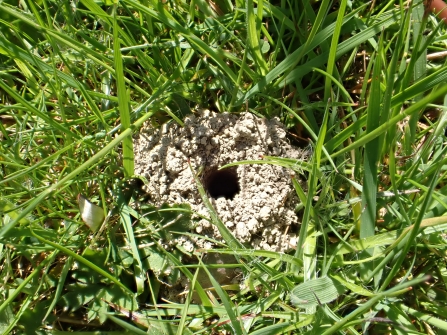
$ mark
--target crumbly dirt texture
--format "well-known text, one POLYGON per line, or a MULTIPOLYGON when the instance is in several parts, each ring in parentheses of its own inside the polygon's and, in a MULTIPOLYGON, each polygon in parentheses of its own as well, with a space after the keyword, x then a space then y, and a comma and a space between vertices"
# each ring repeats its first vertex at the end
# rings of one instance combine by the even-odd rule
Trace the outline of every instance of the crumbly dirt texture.
MULTIPOLYGON (((237 180, 237 192, 231 197, 217 196, 210 199, 221 219, 237 239, 248 247, 276 251, 285 251, 296 246, 296 237, 291 231, 296 231, 297 217, 294 210, 298 201, 291 182, 290 171, 282 167, 264 164, 239 165, 226 174, 213 178, 217 168, 229 163, 246 160, 261 160, 264 155, 301 159, 306 156, 301 149, 294 148, 288 141, 283 125, 276 118, 269 120, 257 117, 249 113, 238 115, 225 113, 219 114, 205 110, 192 115, 186 118, 182 127, 174 123, 165 124, 159 129, 145 127, 135 137, 135 172, 148 180, 145 190, 150 194, 152 201, 159 205, 163 203, 187 203, 199 214, 209 217, 208 212, 202 201, 188 164, 188 158, 195 170, 203 166, 202 182, 207 190, 207 184, 211 180, 225 190, 231 182, 224 179, 231 176, 237 180)), ((203 219, 198 222, 193 231, 199 235, 218 240, 222 239, 218 230, 210 221, 203 219)), ((191 251, 196 247, 212 248, 213 244, 205 239, 182 236, 178 242, 191 251)))

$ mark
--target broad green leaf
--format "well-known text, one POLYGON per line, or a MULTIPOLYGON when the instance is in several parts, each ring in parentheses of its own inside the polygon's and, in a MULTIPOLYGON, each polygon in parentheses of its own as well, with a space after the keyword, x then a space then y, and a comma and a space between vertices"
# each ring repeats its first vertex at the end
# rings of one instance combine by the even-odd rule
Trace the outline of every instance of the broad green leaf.
POLYGON ((14 317, 14 315, 11 304, 1 311, 0 314, 0 332, 2 332, 4 334, 6 330, 7 330, 11 322, 12 324, 14 317))
POLYGON ((326 304, 336 299, 339 295, 337 288, 332 279, 326 276, 318 278, 309 280, 303 283, 296 286, 290 293, 291 299, 292 304, 300 308, 310 308, 315 307, 321 304, 326 304))

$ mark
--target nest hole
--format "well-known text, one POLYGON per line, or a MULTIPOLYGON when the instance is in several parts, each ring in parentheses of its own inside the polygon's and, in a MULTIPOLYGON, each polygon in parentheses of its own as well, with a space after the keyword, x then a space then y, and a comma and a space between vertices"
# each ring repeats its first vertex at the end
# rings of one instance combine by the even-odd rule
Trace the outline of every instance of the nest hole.
POLYGON ((204 185, 205 189, 212 198, 216 199, 222 197, 231 200, 240 190, 239 181, 237 172, 235 168, 231 168, 222 170, 217 170, 217 168, 211 168, 204 176, 204 185))

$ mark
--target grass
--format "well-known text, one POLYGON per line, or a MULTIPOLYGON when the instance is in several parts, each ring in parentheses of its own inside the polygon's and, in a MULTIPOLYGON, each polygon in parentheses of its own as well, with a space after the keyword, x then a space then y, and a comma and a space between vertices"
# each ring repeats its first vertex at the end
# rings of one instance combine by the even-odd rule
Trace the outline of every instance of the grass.
POLYGON ((49 1, 0 2, 0 210, 2 217, 0 236, 0 331, 5 334, 97 334, 101 333, 206 334, 364 334, 368 333, 419 334, 447 333, 447 283, 445 231, 447 227, 446 140, 447 67, 445 59, 427 57, 446 48, 446 29, 438 18, 426 15, 422 2, 302 1, 227 0, 205 1, 49 1), (302 205, 297 213, 301 222, 297 249, 287 254, 249 249, 236 240, 218 218, 197 178, 197 184, 212 219, 223 235, 222 248, 209 251, 238 256, 228 267, 239 267, 244 275, 241 285, 219 286, 212 264, 201 263, 202 251, 167 249, 160 241, 174 240, 179 232, 187 235, 192 213, 187 206, 168 204, 156 209, 139 191, 135 177, 132 136, 147 121, 157 126, 169 120, 182 124, 184 117, 199 107, 234 113, 248 111, 263 117, 279 117, 289 130, 293 143, 313 148, 309 162, 300 164, 286 157, 264 157, 262 163, 280 165, 307 177, 306 187, 291 179, 302 205), (77 196, 81 193, 107 215, 106 223, 95 233, 81 221, 77 196), (188 278, 192 288, 179 304, 162 300, 164 281, 174 282, 182 276, 188 278), (200 275, 209 277, 212 288, 202 287, 200 275), (185 265, 185 257, 197 258, 197 266, 185 265), (164 222, 173 222, 169 228, 160 228, 164 222))

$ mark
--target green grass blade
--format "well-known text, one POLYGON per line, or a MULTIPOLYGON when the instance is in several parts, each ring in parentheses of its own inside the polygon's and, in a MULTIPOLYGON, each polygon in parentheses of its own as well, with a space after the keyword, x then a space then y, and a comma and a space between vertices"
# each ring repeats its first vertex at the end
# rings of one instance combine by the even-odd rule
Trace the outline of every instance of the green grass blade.
POLYGON ((135 122, 132 128, 129 128, 124 131, 97 153, 85 162, 54 184, 51 185, 32 200, 29 204, 16 218, 0 229, 0 238, 13 228, 24 218, 34 210, 41 202, 44 199, 49 195, 56 190, 66 186, 66 183, 72 180, 87 169, 96 163, 106 155, 126 137, 132 135, 133 127, 139 127, 152 116, 152 113, 147 113, 135 122))
POLYGON ((352 320, 357 316, 361 315, 375 306, 379 302, 383 299, 387 297, 392 296, 396 294, 404 294, 413 288, 411 287, 421 283, 428 279, 428 277, 422 277, 409 281, 405 282, 396 286, 392 288, 387 291, 380 293, 376 295, 365 303, 349 314, 337 322, 321 334, 326 335, 333 334, 345 328, 346 324, 352 320))
MULTIPOLYGON (((273 80, 283 73, 289 71, 297 64, 296 60, 303 56, 308 52, 321 43, 331 37, 335 29, 335 24, 331 24, 314 37, 314 39, 309 38, 309 43, 298 49, 279 64, 266 75, 263 81, 254 85, 237 104, 240 104, 249 99, 254 95, 262 91, 263 88, 273 80)), ((383 29, 395 23, 400 15, 392 12, 388 12, 378 17, 375 24, 367 28, 360 33, 339 44, 336 53, 336 59, 373 37, 383 29)), ((278 87, 282 87, 288 83, 294 82, 306 75, 314 68, 321 68, 327 61, 329 52, 325 52, 309 61, 306 64, 295 67, 285 78, 280 81, 278 87)), ((344 17, 344 24, 354 16, 356 11, 344 17)))
POLYGON ((45 121, 50 127, 58 130, 63 133, 67 134, 70 133, 75 137, 78 138, 77 134, 71 132, 69 128, 68 128, 62 124, 51 118, 44 112, 39 110, 25 99, 25 98, 18 94, 1 80, 0 81, 0 88, 12 97, 17 102, 21 104, 31 113, 45 121))
POLYGON ((188 293, 182 312, 179 324, 177 330, 177 335, 182 335, 185 331, 185 326, 187 318, 187 314, 191 300, 193 296, 194 288, 196 285, 197 280, 200 269, 197 269, 191 282, 191 289, 188 293))
POLYGON ((118 201, 119 202, 118 207, 119 205, 120 220, 126 234, 128 242, 130 245, 134 262, 137 264, 134 264, 135 279, 137 290, 137 294, 143 294, 144 290, 145 272, 143 271, 143 267, 134 233, 130 215, 129 209, 127 205, 124 201, 122 193, 120 195, 118 201))
POLYGON ((43 166, 48 163, 55 160, 57 157, 70 150, 77 144, 79 144, 78 142, 74 142, 64 147, 53 154, 49 156, 42 159, 42 160, 35 164, 29 167, 23 166, 23 169, 18 170, 16 173, 10 175, 2 180, 0 180, 0 185, 3 184, 7 183, 13 180, 22 176, 27 175, 43 166))
POLYGON ((110 314, 107 314, 107 318, 114 322, 116 324, 120 326, 132 334, 139 335, 146 335, 148 334, 147 331, 144 331, 137 327, 132 325, 121 319, 110 314))
MULTIPOLYGON (((120 49, 120 41, 118 33, 118 24, 116 14, 117 8, 115 4, 114 11, 115 13, 113 21, 113 34, 114 62, 116 79, 117 89, 117 94, 119 101, 118 107, 120 114, 120 119, 122 127, 121 131, 128 129, 131 125, 130 110, 129 106, 130 106, 129 98, 124 79, 122 56, 120 49)), ((124 138, 122 142, 123 150, 123 165, 125 177, 130 177, 134 175, 134 164, 133 141, 130 136, 124 138)))
POLYGON ((53 311, 53 310, 61 296, 64 289, 65 282, 68 274, 72 266, 73 262, 73 258, 69 257, 65 263, 61 272, 54 297, 43 319, 43 323, 47 318, 53 311))
MULTIPOLYGON (((300 122, 305 128, 309 133, 314 140, 318 142, 318 137, 313 131, 307 123, 292 109, 285 104, 276 99, 275 99, 264 94, 258 94, 273 101, 285 109, 298 120, 300 121, 300 122)), ((335 164, 334 163, 331 158, 331 157, 325 147, 323 145, 322 149, 326 157, 334 168, 336 170, 335 164)))
POLYGON ((325 77, 324 101, 329 101, 329 99, 332 99, 331 92, 331 81, 336 63, 336 60, 335 60, 338 43, 345 13, 347 2, 347 0, 342 0, 340 4, 340 8, 338 10, 337 20, 335 26, 334 33, 332 37, 327 66, 327 71, 328 76, 325 77))
MULTIPOLYGON (((426 40, 426 36, 422 33, 425 28, 426 19, 425 18, 426 7, 424 3, 422 1, 413 8, 412 13, 413 32, 414 50, 417 51, 418 57, 414 64, 414 70, 413 79, 415 82, 425 77, 427 68, 427 50, 423 45, 426 40)), ((405 137, 406 152, 411 155, 412 149, 412 144, 410 144, 415 142, 417 123, 420 116, 416 114, 412 114, 408 124, 409 136, 405 137)), ((423 97, 422 92, 417 96, 415 98, 415 102, 423 97)))
POLYGON ((447 322, 439 318, 434 317, 431 315, 423 312, 419 310, 416 310, 403 304, 404 303, 399 303, 398 306, 402 311, 407 313, 413 316, 438 328, 444 330, 442 331, 447 331, 447 322))
POLYGON ((271 251, 263 250, 258 250, 236 249, 232 249, 228 250, 226 249, 212 250, 200 249, 201 252, 213 253, 232 254, 237 253, 235 254, 246 256, 263 257, 280 260, 295 266, 302 266, 302 261, 299 259, 290 255, 271 251))
MULTIPOLYGON (((402 251, 399 257, 395 261, 391 270, 386 278, 382 284, 381 290, 384 290, 391 282, 399 271, 404 260, 407 256, 408 252, 412 246, 412 241, 414 241, 419 232, 422 222, 424 216, 430 203, 432 195, 436 186, 438 183, 438 175, 434 174, 431 179, 429 188, 425 194, 425 198, 423 203, 419 210, 420 211, 416 220, 411 230, 408 234, 399 238, 400 240, 403 237, 403 241, 397 245, 397 249, 401 249, 402 251)), ((444 156, 447 152, 447 148, 443 150, 444 156)), ((441 168, 441 165, 437 163, 439 172, 441 168)))
POLYGON ((259 41, 260 39, 260 27, 262 20, 262 6, 263 0, 258 1, 257 16, 254 12, 254 7, 253 0, 247 0, 247 40, 248 38, 247 44, 250 48, 250 50, 261 75, 265 75, 268 70, 267 65, 262 55, 259 41))
MULTIPOLYGON (((321 159, 321 155, 324 147, 323 145, 326 134, 328 117, 329 115, 329 105, 327 105, 322 127, 320 131, 312 159, 312 170, 309 176, 307 191, 308 193, 298 239, 295 255, 295 257, 303 261, 304 280, 307 281, 315 279, 316 275, 316 265, 317 261, 316 256, 317 234, 317 227, 316 222, 318 222, 315 209, 312 204, 313 198, 317 191, 317 183, 319 179, 319 174, 321 159)), ((307 312, 311 314, 315 312, 315 306, 307 308, 307 312)), ((297 271, 297 267, 292 267, 292 271, 297 271)))
MULTIPOLYGON (((374 235, 375 231, 377 194, 377 172, 379 156, 379 150, 380 138, 377 137, 365 144, 364 157, 364 170, 362 200, 362 213, 360 219, 360 238, 365 238, 374 235)), ((381 104, 382 98, 380 85, 381 85, 382 58, 383 38, 382 33, 379 43, 378 51, 374 60, 374 65, 372 82, 368 105, 366 129, 367 134, 378 128, 380 124, 381 104)))

